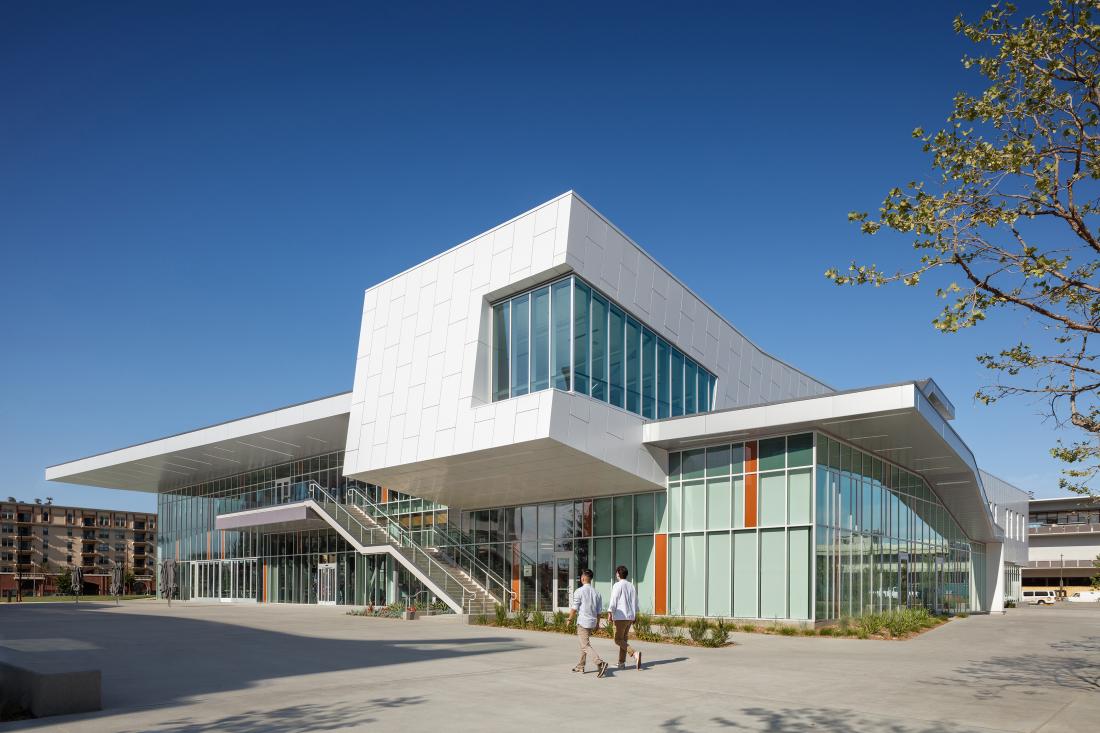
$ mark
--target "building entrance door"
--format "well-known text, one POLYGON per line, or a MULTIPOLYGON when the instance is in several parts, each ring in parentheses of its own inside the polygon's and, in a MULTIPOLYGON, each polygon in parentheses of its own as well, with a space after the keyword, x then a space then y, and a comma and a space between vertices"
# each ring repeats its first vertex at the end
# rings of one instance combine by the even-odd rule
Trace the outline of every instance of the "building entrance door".
POLYGON ((322 563, 318 565, 318 586, 317 601, 319 605, 336 605, 336 563, 322 563))
POLYGON ((577 582, 574 564, 574 557, 572 552, 555 552, 554 557, 553 590, 554 606, 555 610, 568 611, 572 600, 572 593, 577 582))

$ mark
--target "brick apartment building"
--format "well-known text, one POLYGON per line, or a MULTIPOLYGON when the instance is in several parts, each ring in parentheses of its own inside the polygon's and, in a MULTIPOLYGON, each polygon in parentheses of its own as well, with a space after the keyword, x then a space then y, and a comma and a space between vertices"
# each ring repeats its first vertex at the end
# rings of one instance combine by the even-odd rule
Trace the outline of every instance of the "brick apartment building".
POLYGON ((68 569, 82 566, 84 574, 83 593, 89 595, 106 594, 109 590, 112 567, 120 564, 135 575, 131 592, 151 592, 155 584, 156 514, 54 505, 48 502, 20 502, 9 496, 8 501, 0 502, 0 596, 12 595, 20 585, 23 595, 50 595, 57 592, 57 575, 68 569))

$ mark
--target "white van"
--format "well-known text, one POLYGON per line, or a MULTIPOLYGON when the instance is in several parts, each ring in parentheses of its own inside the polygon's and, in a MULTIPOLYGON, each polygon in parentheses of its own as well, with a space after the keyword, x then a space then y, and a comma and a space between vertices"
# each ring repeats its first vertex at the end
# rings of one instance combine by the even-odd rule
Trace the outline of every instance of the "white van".
POLYGON ((1056 591, 1052 590, 1027 590, 1023 591, 1024 603, 1036 605, 1051 605, 1055 603, 1056 599, 1056 591))
POLYGON ((1100 602, 1100 591, 1086 591, 1082 592, 1076 592, 1066 600, 1070 602, 1100 602))

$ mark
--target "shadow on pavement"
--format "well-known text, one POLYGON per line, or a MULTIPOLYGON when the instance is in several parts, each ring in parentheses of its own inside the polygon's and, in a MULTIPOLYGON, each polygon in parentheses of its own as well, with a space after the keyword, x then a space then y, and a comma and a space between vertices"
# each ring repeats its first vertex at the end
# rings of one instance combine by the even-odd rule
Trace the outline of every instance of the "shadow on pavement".
POLYGON ((306 730, 335 730, 353 728, 379 722, 374 713, 384 710, 391 710, 427 702, 426 698, 417 697, 379 698, 365 701, 361 704, 312 704, 281 707, 228 716, 213 720, 200 722, 185 718, 166 721, 152 728, 144 727, 139 730, 122 729, 117 733, 143 733, 150 730, 159 733, 295 733, 306 730))
POLYGON ((1067 689, 1100 693, 1100 637, 1093 636, 1075 640, 1055 642, 1049 645, 1055 654, 1032 654, 1024 656, 1002 656, 971 662, 957 667, 947 676, 934 680, 922 680, 921 684, 972 689, 975 699, 987 700, 1020 695, 1042 695, 1044 688, 1058 687, 1067 689))
MULTIPOLYGON (((303 675, 362 670, 381 666, 476 657, 532 648, 530 644, 503 635, 450 638, 365 638, 373 627, 364 623, 361 637, 325 638, 183 616, 92 612, 94 607, 82 604, 80 608, 32 608, 5 616, 0 627, 0 641, 18 639, 52 641, 61 636, 91 641, 90 651, 55 651, 56 643, 41 645, 32 652, 39 660, 45 655, 60 655, 66 662, 97 667, 102 670, 103 712, 93 718, 135 707, 164 707, 192 697, 250 688, 266 680, 303 675)), ((308 717, 311 729, 325 730, 313 717, 329 718, 334 729, 362 721, 383 708, 419 704, 422 698, 377 699, 357 705, 276 707, 240 715, 206 725, 176 719, 166 730, 183 732, 212 731, 301 730, 308 717)), ((57 719, 21 720, 19 728, 52 724, 57 719)), ((328 618, 320 617, 305 633, 324 631, 328 618)), ((426 635, 433 634, 429 628, 418 627, 426 635)))
MULTIPOLYGON (((821 708, 785 708, 769 709, 751 707, 739 710, 733 719, 726 717, 713 717, 707 721, 706 728, 723 728, 780 733, 926 733, 967 733, 968 728, 952 723, 927 723, 915 724, 885 720, 880 717, 868 717, 851 711, 821 708)), ((686 733, 700 729, 694 721, 688 722, 681 716, 664 721, 659 729, 673 733, 686 733)))

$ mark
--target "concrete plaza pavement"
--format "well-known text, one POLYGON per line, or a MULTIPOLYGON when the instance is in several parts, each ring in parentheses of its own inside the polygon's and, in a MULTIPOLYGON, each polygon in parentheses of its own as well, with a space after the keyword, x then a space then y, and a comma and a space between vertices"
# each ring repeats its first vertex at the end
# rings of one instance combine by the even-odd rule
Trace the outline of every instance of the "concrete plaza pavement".
MULTIPOLYGON (((936 733, 964 731, 1062 731, 1091 729, 1100 715, 1100 604, 1013 609, 1006 615, 960 618, 916 639, 903 642, 733 634, 736 646, 717 650, 644 643, 646 669, 613 672, 603 679, 569 672, 577 657, 573 636, 463 625, 454 617, 404 621, 347 616, 343 607, 136 602, 121 604, 0 606, 0 647, 24 654, 63 654, 97 663, 103 671, 103 709, 100 713, 4 723, 0 730, 85 731, 185 733, 246 733, 408 728, 464 731, 598 729, 685 731, 717 730, 936 733)), ((613 661, 613 643, 597 640, 600 653, 613 661)))

